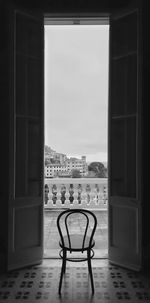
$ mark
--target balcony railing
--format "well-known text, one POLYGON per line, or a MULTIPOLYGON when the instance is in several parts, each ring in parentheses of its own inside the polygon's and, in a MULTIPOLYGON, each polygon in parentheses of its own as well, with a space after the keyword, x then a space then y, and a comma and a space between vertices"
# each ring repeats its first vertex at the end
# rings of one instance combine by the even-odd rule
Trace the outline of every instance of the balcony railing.
POLYGON ((107 178, 57 178, 51 179, 45 178, 45 209, 48 208, 56 209, 61 208, 81 208, 96 209, 107 210, 108 194, 107 178))

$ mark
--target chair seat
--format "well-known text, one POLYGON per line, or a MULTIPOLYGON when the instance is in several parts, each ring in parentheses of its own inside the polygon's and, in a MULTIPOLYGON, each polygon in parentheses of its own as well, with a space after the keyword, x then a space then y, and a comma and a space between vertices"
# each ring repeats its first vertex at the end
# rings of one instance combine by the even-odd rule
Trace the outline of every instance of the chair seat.
MULTIPOLYGON (((80 251, 82 250, 83 240, 83 235, 75 234, 71 234, 73 235, 70 235, 71 246, 71 250, 74 251, 80 251)), ((70 250, 68 238, 68 236, 67 235, 63 237, 64 241, 64 245, 65 249, 70 250)), ((87 235, 85 241, 84 246, 84 250, 87 250, 89 247, 90 236, 89 238, 87 235)), ((95 241, 93 239, 92 241, 91 248, 95 245, 95 241)), ((62 242, 60 241, 59 243, 62 248, 62 242)))

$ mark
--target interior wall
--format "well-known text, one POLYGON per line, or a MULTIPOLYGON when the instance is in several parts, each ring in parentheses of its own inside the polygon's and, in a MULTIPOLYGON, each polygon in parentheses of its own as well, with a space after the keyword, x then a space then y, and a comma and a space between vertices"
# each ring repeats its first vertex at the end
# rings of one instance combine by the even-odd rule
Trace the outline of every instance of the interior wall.
POLYGON ((149 125, 149 121, 150 113, 149 109, 150 91, 150 80, 149 82, 150 74, 150 47, 149 30, 149 11, 148 4, 145 0, 143 4, 142 19, 142 32, 143 42, 142 46, 143 56, 142 64, 143 72, 143 89, 142 93, 143 105, 143 131, 142 135, 143 141, 143 241, 145 260, 145 264, 150 266, 150 235, 149 231, 150 229, 150 204, 149 191, 150 183, 149 179, 150 163, 150 157, 149 130, 150 126, 149 125))
POLYGON ((5 268, 6 264, 7 241, 8 227, 8 214, 7 216, 8 209, 7 205, 8 201, 9 191, 9 153, 10 149, 9 142, 9 101, 10 103, 9 94, 9 59, 8 50, 9 46, 8 35, 8 29, 7 14, 5 8, 1 6, 0 13, 0 40, 1 38, 0 47, 0 104, 1 108, 0 111, 1 115, 0 120, 0 273, 5 268))
POLYGON ((18 7, 22 7, 26 9, 43 10, 41 11, 52 13, 67 13, 71 12, 73 13, 77 12, 81 13, 82 12, 86 13, 87 12, 91 13, 93 12, 97 13, 103 11, 110 11, 114 9, 126 7, 132 5, 132 3, 136 1, 134 0, 102 0, 100 1, 94 0, 45 0, 39 1, 41 0, 30 0, 32 1, 23 0, 19 1, 19 0, 2 0, 0 1, 6 4, 11 5, 17 5, 18 7))
MULTIPOLYGON (((45 0, 38 1, 34 0, 27 1, 23 0, 6 1, 8 0, 0 0, 0 35, 1 39, 0 48, 0 96, 1 108, 0 131, 1 148, 0 149, 0 269, 4 266, 4 262, 7 251, 8 216, 8 209, 7 205, 9 197, 9 155, 11 152, 11 146, 9 146, 9 107, 10 103, 9 94, 10 85, 9 80, 9 74, 10 70, 9 61, 9 26, 7 9, 10 7, 16 7, 26 9, 33 11, 40 11, 46 13, 66 14, 68 13, 75 14, 92 13, 111 12, 119 9, 133 6, 137 2, 141 5, 142 1, 130 0, 103 0, 99 1, 95 0, 45 0)), ((145 158, 143 154, 144 172, 149 172, 149 161, 150 147, 148 137, 144 135, 149 128, 149 113, 147 100, 149 100, 149 85, 150 61, 150 46, 149 39, 147 39, 147 29, 149 26, 149 15, 147 19, 143 18, 145 21, 143 27, 143 49, 144 53, 143 60, 143 71, 144 76, 143 83, 143 117, 144 122, 143 124, 144 149, 145 158)), ((144 190, 143 188, 144 196, 144 222, 143 226, 144 230, 143 241, 144 245, 150 247, 150 236, 148 231, 149 229, 149 213, 150 208, 149 195, 149 178, 144 177, 144 190)), ((145 13, 149 14, 148 6, 144 10, 145 13)))

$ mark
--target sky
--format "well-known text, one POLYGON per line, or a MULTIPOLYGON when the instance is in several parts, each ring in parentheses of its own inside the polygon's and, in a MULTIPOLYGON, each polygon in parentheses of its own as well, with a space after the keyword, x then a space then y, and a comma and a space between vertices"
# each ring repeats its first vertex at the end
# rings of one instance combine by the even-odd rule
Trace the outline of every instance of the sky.
POLYGON ((47 25, 45 28, 45 144, 58 152, 66 154, 69 157, 76 157, 81 158, 82 154, 86 156, 88 162, 97 161, 103 162, 107 161, 107 141, 108 107, 108 63, 109 25, 47 25))

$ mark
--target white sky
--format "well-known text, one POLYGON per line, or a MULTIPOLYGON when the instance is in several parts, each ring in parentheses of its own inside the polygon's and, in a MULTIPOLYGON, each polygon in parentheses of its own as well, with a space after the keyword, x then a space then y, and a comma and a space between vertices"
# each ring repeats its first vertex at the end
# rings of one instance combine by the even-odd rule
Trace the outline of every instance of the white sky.
POLYGON ((109 26, 105 25, 71 25, 55 26, 49 25, 45 27, 45 144, 58 152, 66 154, 68 156, 75 156, 80 157, 83 155, 87 155, 87 161, 107 161, 107 135, 108 81, 108 55, 109 33, 109 26))

